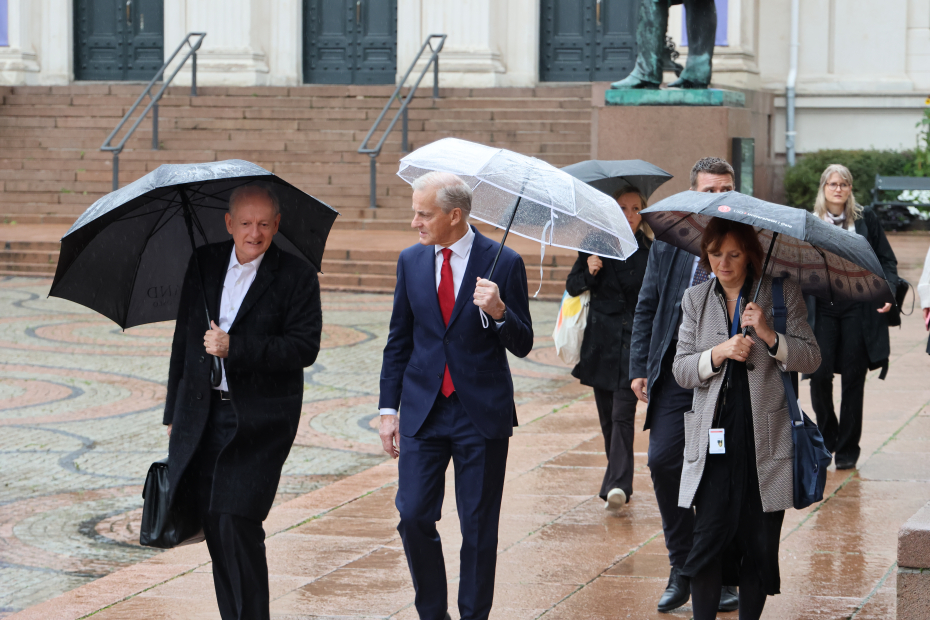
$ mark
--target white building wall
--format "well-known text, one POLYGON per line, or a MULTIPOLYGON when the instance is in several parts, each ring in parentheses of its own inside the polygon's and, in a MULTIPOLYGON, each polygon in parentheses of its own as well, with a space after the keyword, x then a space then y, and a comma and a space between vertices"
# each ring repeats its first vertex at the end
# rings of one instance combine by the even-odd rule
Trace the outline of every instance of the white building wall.
MULTIPOLYGON (((798 95, 798 151, 804 152, 825 148, 913 148, 916 128, 930 90, 930 0, 802 0, 801 5, 798 95)), ((449 35, 440 60, 442 87, 531 87, 539 82, 540 0, 398 0, 398 80, 402 77, 426 36, 435 32, 449 35)), ((187 32, 201 30, 208 33, 198 57, 198 83, 205 85, 296 85, 302 82, 302 0, 165 0, 165 55, 170 54, 187 32)), ((790 0, 729 0, 727 16, 728 46, 715 49, 714 78, 715 85, 784 93, 787 72, 790 0)), ((69 84, 73 79, 73 0, 8 0, 9 46, 0 48, 0 84, 69 84)), ((775 151, 784 152, 784 97, 777 99, 775 151)), ((675 6, 670 11, 669 34, 680 43, 682 27, 681 7, 675 6)), ((189 68, 179 74, 176 84, 189 84, 189 68)), ((681 47, 682 61, 686 61, 687 47, 681 47)), ((424 87, 432 84, 431 74, 424 81, 424 87)))

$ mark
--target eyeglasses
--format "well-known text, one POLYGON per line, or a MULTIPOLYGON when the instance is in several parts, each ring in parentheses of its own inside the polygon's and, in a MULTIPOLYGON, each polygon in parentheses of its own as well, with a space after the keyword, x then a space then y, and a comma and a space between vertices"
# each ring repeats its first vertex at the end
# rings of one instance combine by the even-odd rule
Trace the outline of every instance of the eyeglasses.
POLYGON ((851 185, 846 183, 836 183, 834 182, 826 184, 826 187, 834 191, 838 189, 845 191, 851 188, 851 185))

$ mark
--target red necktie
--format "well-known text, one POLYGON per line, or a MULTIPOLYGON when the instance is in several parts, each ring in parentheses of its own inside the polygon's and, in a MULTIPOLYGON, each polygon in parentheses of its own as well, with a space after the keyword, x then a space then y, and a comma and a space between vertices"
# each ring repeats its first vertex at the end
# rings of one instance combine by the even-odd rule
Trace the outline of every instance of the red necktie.
MULTIPOLYGON (((448 326, 455 303, 454 285, 450 259, 452 253, 451 249, 445 248, 441 250, 443 257, 443 263, 441 267, 441 274, 440 283, 438 289, 438 299, 444 322, 448 326)), ((442 384, 441 391, 444 396, 448 397, 455 391, 448 366, 446 363, 442 384)))

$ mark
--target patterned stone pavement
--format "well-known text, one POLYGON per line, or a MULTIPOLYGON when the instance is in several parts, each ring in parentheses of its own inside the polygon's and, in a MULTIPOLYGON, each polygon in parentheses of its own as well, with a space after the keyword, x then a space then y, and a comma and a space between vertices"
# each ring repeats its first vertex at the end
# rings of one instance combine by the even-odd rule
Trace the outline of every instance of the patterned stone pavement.
MULTIPOLYGON (((0 618, 160 553, 138 545, 138 525, 141 515, 141 484, 150 463, 166 455, 167 439, 161 421, 173 323, 154 324, 123 331, 107 319, 67 301, 47 297, 48 279, 0 277, 0 534, 0 618)), ((276 505, 385 461, 374 426, 381 352, 387 332, 392 299, 386 295, 323 293, 323 348, 316 364, 305 372, 305 396, 300 430, 285 466, 276 505)), ((524 400, 573 384, 567 370, 543 347, 529 359, 513 362, 516 387, 524 400)), ((532 308, 540 341, 551 333, 556 304, 534 301, 532 308)))

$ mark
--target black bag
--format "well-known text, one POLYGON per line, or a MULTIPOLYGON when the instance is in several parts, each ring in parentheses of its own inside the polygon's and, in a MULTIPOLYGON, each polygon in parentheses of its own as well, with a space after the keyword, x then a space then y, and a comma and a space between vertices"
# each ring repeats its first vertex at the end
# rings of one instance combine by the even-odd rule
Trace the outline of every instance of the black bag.
POLYGON ((140 534, 140 545, 165 549, 201 542, 205 539, 201 522, 195 505, 180 496, 176 498, 175 505, 169 508, 168 503, 168 456, 150 465, 143 490, 144 506, 140 534))
MULTIPOLYGON (((798 402, 792 382, 787 372, 781 372, 791 420, 792 436, 794 445, 793 466, 793 505, 795 509, 802 509, 823 500, 827 471, 833 456, 825 447, 823 439, 818 427, 803 413, 798 402)), ((784 301, 783 278, 773 278, 772 291, 774 328, 776 332, 785 334, 787 313, 784 301)))
POLYGON ((912 295, 912 304, 910 312, 906 313, 902 311, 904 302, 909 288, 913 286, 903 278, 899 278, 899 282, 895 294, 895 303, 886 315, 888 325, 892 327, 901 326, 901 316, 910 316, 914 310, 916 296, 912 295))

